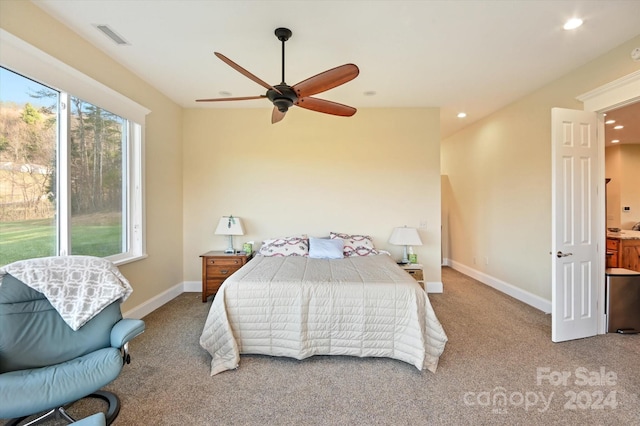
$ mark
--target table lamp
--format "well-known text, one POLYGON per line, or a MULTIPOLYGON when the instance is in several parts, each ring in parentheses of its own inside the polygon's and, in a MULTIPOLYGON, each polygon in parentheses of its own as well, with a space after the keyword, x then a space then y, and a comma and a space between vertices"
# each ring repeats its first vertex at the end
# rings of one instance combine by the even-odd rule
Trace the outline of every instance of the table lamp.
POLYGON ((223 216, 220 220, 215 231, 216 235, 228 235, 228 247, 223 251, 226 253, 235 253, 233 246, 233 235, 244 235, 244 230, 240 218, 231 216, 223 216))
POLYGON ((410 228, 405 226, 403 227, 395 227, 389 239, 389 243, 396 245, 400 245, 404 246, 403 253, 403 257, 401 261, 404 264, 409 263, 407 252, 407 246, 413 246, 422 245, 422 242, 416 228, 410 228))

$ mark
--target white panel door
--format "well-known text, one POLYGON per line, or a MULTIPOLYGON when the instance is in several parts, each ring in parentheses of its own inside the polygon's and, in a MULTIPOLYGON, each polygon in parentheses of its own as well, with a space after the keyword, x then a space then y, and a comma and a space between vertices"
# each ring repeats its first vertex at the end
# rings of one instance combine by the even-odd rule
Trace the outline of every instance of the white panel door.
POLYGON ((603 272, 599 266, 597 220, 598 208, 598 178, 597 117, 595 113, 558 108, 552 108, 552 115, 552 270, 552 341, 557 342, 597 335, 598 319, 597 314, 599 276, 603 272))

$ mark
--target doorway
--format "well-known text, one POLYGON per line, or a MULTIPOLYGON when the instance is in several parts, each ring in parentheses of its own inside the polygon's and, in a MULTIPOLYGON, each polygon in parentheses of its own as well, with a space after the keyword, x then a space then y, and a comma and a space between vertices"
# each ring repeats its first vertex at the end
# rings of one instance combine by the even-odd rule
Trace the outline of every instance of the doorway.
POLYGON ((640 101, 607 112, 605 119, 605 168, 606 178, 611 179, 607 186, 606 225, 607 229, 613 229, 630 230, 634 224, 640 222, 640 189, 637 184, 640 180, 640 101))
MULTIPOLYGON (((601 174, 598 178, 601 182, 605 182, 605 154, 604 150, 606 133, 605 128, 605 113, 635 104, 640 102, 640 71, 637 71, 577 97, 584 105, 584 110, 598 113, 599 128, 598 137, 601 148, 599 162, 601 174)), ((605 275, 601 274, 599 286, 598 307, 600 313, 598 324, 598 334, 606 334, 605 299, 605 275)), ((603 226, 599 238, 600 244, 603 248, 600 252, 602 264, 605 263, 606 252, 605 248, 606 234, 606 227, 603 226)), ((606 210, 603 204, 598 210, 602 224, 606 224, 606 210)))

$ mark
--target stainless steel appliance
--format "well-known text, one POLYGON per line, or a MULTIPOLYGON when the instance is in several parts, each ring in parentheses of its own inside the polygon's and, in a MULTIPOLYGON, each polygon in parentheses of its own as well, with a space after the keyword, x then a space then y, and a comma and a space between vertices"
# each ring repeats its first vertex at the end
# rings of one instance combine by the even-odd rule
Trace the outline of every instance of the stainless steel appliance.
POLYGON ((610 268, 605 271, 606 277, 606 299, 607 331, 611 333, 619 333, 628 334, 640 333, 640 272, 619 268, 610 268))

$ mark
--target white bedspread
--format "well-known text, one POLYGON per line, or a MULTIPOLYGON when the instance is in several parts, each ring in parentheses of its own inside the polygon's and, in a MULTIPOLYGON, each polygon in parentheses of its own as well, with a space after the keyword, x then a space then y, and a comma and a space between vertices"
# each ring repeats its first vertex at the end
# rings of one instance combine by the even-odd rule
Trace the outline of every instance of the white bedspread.
POLYGON ((212 356, 211 375, 238 367, 241 353, 291 357, 298 360, 317 355, 347 355, 363 357, 389 357, 407 362, 420 370, 424 368, 435 372, 441 354, 447 341, 447 337, 432 308, 426 293, 413 278, 397 266, 388 255, 381 255, 328 260, 299 257, 267 257, 257 256, 225 281, 214 299, 199 342, 212 356))
POLYGON ((75 331, 109 305, 119 299, 123 301, 127 299, 133 290, 127 280, 113 263, 105 259, 91 256, 52 256, 15 262, 0 268, 0 280, 4 274, 10 274, 38 292, 43 293, 67 324, 75 331))

